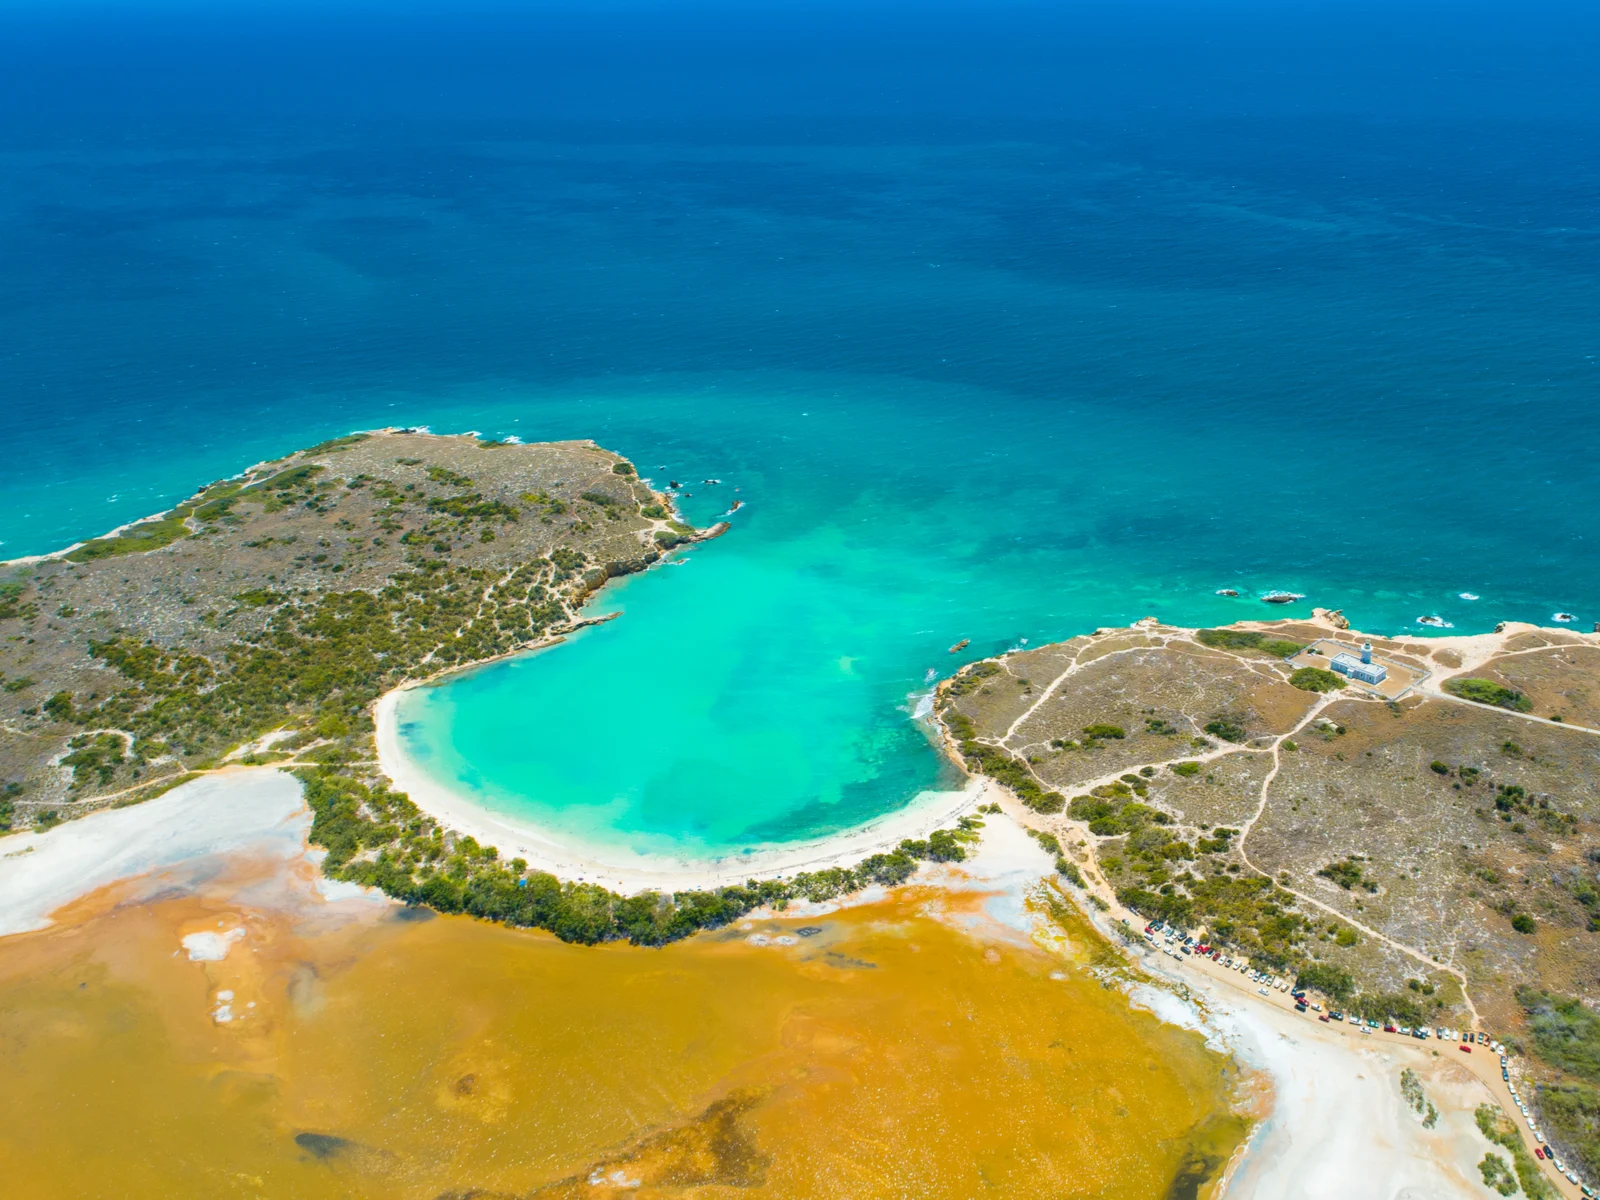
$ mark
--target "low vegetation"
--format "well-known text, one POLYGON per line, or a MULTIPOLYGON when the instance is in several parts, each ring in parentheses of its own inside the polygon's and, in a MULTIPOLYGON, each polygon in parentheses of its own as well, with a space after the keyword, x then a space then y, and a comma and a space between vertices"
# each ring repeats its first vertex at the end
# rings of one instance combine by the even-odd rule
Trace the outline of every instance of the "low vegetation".
POLYGON ((502 860, 497 849, 447 831, 422 813, 406 796, 344 774, 336 766, 300 770, 307 802, 314 815, 310 841, 329 850, 323 868, 330 877, 377 888, 401 901, 447 913, 463 913, 504 924, 546 930, 565 941, 587 944, 623 940, 642 946, 660 946, 702 930, 721 927, 764 905, 782 909, 798 899, 821 903, 875 885, 893 886, 909 879, 920 861, 961 862, 984 823, 977 817, 962 818, 954 829, 937 830, 926 840, 903 840, 894 851, 872 855, 852 868, 834 868, 707 891, 621 895, 594 884, 561 880, 548 873, 530 869, 522 859, 502 860))
POLYGON ((1303 643, 1275 637, 1260 631, 1215 628, 1198 630, 1195 636, 1198 641, 1209 647, 1237 651, 1253 651, 1276 658, 1288 659, 1305 647, 1303 643))
POLYGON ((1376 893, 1379 889, 1379 884, 1365 876, 1361 856, 1348 856, 1342 860, 1331 863, 1317 871, 1318 876, 1332 881, 1347 892, 1359 887, 1370 893, 1376 893))
POLYGON ((1478 1168, 1484 1185, 1502 1196, 1513 1196, 1519 1190, 1515 1175, 1500 1156, 1491 1151, 1486 1153, 1478 1168))
MULTIPOLYGON (((1510 1152, 1516 1183, 1530 1200, 1558 1200, 1559 1194, 1543 1175, 1537 1162, 1528 1151, 1516 1126, 1496 1105, 1485 1103, 1478 1106, 1475 1115, 1479 1131, 1490 1141, 1510 1152)), ((1497 1169, 1492 1165, 1479 1164, 1487 1184, 1492 1173, 1496 1180, 1496 1190, 1503 1195, 1514 1195, 1516 1186, 1506 1190, 1507 1176, 1503 1163, 1497 1169)), ((1485 1159, 1494 1158, 1498 1161, 1498 1156, 1490 1154, 1485 1159)))
POLYGON ((949 711, 945 714, 946 726, 957 740, 959 752, 973 773, 989 775, 1003 783, 1028 807, 1042 814, 1059 813, 1065 806, 1065 798, 1058 792, 1042 787, 1024 762, 996 746, 976 740, 976 730, 971 720, 959 712, 949 711))
POLYGON ((1204 731, 1225 741, 1242 744, 1249 737, 1246 725, 1247 718, 1241 714, 1221 713, 1214 716, 1203 726, 1204 731))
POLYGON ((1431 1129, 1436 1125, 1439 1115, 1437 1108, 1426 1096, 1420 1080, 1411 1068, 1404 1068, 1400 1076, 1400 1085, 1402 1096, 1407 1104, 1422 1120, 1423 1127, 1431 1129))
POLYGON ((1523 693, 1491 680, 1469 677, 1448 679, 1442 684, 1443 690, 1462 699, 1524 713, 1532 711, 1532 703, 1523 693))
POLYGON ((1324 693, 1341 690, 1347 686, 1347 681, 1337 673, 1319 667, 1303 667, 1293 671, 1289 681, 1292 686, 1306 691, 1324 693))

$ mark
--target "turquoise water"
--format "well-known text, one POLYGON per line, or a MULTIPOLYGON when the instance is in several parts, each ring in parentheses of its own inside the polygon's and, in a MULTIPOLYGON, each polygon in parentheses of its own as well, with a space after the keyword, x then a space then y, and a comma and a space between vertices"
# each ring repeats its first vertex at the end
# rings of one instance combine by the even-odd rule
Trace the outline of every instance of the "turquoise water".
POLYGON ((816 836, 894 809, 951 780, 910 712, 928 679, 968 658, 1150 616, 1191 624, 1267 614, 1255 593, 1286 587, 1377 632, 1420 632, 1415 618, 1436 613, 1465 632, 1566 611, 1600 621, 1600 442, 1597 16, 1581 6, 1348 9, 1337 23, 1312 5, 918 6, 850 6, 542 5, 525 12, 421 3, 387 14, 378 40, 360 6, 194 15, 141 4, 77 21, 69 5, 10 5, 0 19, 0 350, 6 370, 0 429, 0 554, 42 552, 167 506, 199 483, 350 428, 402 423, 537 438, 595 437, 660 480, 722 478, 683 501, 701 525, 743 498, 729 535, 599 598, 625 616, 551 651, 477 672, 407 700, 408 739, 428 770, 500 808, 586 841, 711 853, 816 836))

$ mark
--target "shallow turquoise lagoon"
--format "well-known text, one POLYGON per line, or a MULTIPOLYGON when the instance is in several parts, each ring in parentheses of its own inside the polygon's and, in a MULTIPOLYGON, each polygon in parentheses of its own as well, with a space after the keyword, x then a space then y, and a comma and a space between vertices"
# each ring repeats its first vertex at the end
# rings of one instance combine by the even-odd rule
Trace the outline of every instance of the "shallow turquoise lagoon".
MULTIPOLYGON (((1264 435, 1219 428, 1206 408, 1147 416, 1084 404, 1033 405, 992 391, 814 376, 680 382, 539 399, 497 410, 497 428, 542 437, 547 427, 512 413, 585 408, 600 416, 596 437, 634 455, 647 477, 685 482, 687 515, 705 525, 742 499, 727 536, 605 590, 590 611, 623 615, 550 648, 474 670, 404 696, 398 713, 403 746, 430 777, 501 815, 534 824, 563 841, 653 855, 716 856, 817 837, 867 821, 956 781, 913 712, 935 678, 978 656, 1150 615, 1193 624, 1308 613, 1313 604, 1341 607, 1366 628, 1418 632, 1415 617, 1439 612, 1469 629, 1538 605, 1483 580, 1476 535, 1418 511, 1397 513, 1381 486, 1357 465, 1308 495, 1296 422, 1264 435), (1307 594, 1288 610, 1263 606, 1258 594, 1276 587, 1307 594), (643 438, 628 427, 643 413, 679 432, 643 438)), ((1379 476, 1407 460, 1403 435, 1369 470, 1379 476)))

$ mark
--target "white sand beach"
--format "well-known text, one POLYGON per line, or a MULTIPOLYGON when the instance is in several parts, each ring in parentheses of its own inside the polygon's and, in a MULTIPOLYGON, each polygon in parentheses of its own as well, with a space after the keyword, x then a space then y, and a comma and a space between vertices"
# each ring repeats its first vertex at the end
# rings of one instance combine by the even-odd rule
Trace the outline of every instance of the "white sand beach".
POLYGON ((638 854, 625 847, 597 847, 566 842, 535 826, 489 810, 432 779, 406 755, 400 739, 397 707, 407 687, 384 694, 374 708, 378 762, 393 786, 443 825, 497 848, 502 859, 522 858, 531 866, 565 878, 597 883, 621 892, 701 889, 834 867, 851 866, 871 854, 890 849, 906 838, 922 838, 988 801, 992 783, 973 779, 960 791, 922 793, 901 810, 825 838, 713 859, 676 858, 638 854))
POLYGON ((1473 1122, 1476 1105, 1492 1097, 1480 1082, 1431 1046, 1364 1045, 1305 1019, 1239 995, 1228 996, 1208 981, 1198 987, 1209 1003, 1210 1023, 1242 1062, 1264 1073, 1272 1081, 1272 1106, 1231 1178, 1225 1195, 1280 1200, 1359 1196, 1366 1200, 1475 1200, 1483 1194, 1476 1167, 1488 1146, 1473 1122), (1416 1072, 1427 1096, 1442 1114, 1431 1131, 1403 1101, 1398 1077, 1407 1066, 1416 1072))

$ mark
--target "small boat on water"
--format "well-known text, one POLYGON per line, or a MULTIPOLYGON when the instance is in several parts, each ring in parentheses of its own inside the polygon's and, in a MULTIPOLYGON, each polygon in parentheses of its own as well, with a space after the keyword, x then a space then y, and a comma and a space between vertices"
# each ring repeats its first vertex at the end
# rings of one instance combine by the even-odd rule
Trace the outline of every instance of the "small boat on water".
POLYGON ((970 639, 964 638, 949 648, 949 653, 956 653, 967 647, 970 643, 970 639))
POLYGON ((1303 594, 1281 591, 1272 591, 1261 596, 1262 601, 1269 604, 1287 604, 1306 599, 1303 594))
POLYGON ((1467 592, 1459 593, 1459 598, 1466 601, 1475 601, 1480 598, 1478 594, 1467 592))

